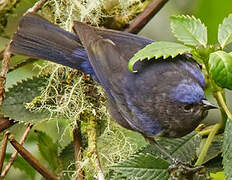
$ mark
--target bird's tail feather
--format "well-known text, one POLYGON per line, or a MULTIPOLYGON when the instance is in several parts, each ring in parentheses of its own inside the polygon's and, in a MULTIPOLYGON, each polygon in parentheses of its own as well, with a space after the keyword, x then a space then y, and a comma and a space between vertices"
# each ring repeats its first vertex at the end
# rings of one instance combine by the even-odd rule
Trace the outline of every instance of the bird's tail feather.
POLYGON ((56 26, 49 22, 45 19, 38 15, 33 13, 29 13, 20 20, 19 27, 16 33, 14 34, 12 43, 11 44, 11 52, 14 54, 24 55, 26 56, 44 59, 80 70, 85 73, 93 75, 94 73, 92 68, 88 60, 88 57, 78 37, 73 34, 62 29, 56 26))

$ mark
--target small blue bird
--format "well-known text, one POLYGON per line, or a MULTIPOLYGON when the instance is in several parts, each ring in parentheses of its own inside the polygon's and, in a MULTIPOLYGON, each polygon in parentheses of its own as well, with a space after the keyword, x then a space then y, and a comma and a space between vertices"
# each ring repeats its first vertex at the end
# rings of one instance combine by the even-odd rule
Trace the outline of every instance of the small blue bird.
POLYGON ((203 89, 205 85, 205 81, 200 70, 194 62, 188 61, 186 55, 180 55, 173 59, 171 58, 137 62, 135 65, 139 73, 133 73, 128 70, 128 61, 136 52, 154 41, 140 36, 118 31, 106 30, 92 27, 80 22, 74 22, 74 27, 75 35, 64 30, 54 25, 38 15, 33 13, 29 13, 21 19, 18 29, 13 38, 11 45, 11 53, 16 54, 45 59, 76 69, 91 75, 104 88, 108 98, 108 107, 112 116, 118 123, 124 127, 138 132, 148 138, 156 136, 173 137, 181 137, 193 131, 206 116, 209 109, 217 107, 211 104, 206 100, 203 89))

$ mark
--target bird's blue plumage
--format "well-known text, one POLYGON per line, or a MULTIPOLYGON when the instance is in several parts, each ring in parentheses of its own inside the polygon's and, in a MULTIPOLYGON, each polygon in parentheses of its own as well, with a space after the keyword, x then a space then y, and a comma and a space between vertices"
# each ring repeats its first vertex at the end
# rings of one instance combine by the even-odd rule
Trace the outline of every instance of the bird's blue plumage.
POLYGON ((203 87, 205 86, 205 80, 203 76, 199 70, 199 68, 198 68, 193 64, 191 62, 185 61, 184 61, 180 62, 180 63, 183 68, 183 69, 187 70, 190 74, 193 74, 191 75, 195 77, 194 78, 198 81, 202 88, 203 87))
POLYGON ((20 22, 18 30, 14 36, 11 45, 11 53, 46 59, 81 71, 90 75, 103 86, 108 97, 112 116, 118 123, 126 128, 142 133, 146 137, 157 136, 155 135, 170 137, 181 137, 194 130, 205 116, 204 111, 210 109, 208 104, 203 106, 203 101, 205 97, 203 89, 205 85, 205 80, 197 66, 193 62, 187 61, 186 55, 180 55, 174 58, 165 59, 160 58, 153 61, 140 61, 134 65, 138 71, 137 75, 128 71, 128 60, 138 51, 153 41, 139 36, 123 32, 94 28, 79 22, 74 22, 74 29, 76 35, 63 30, 37 15, 33 13, 27 13, 20 22), (193 104, 191 111, 184 111, 185 104, 193 104))
POLYGON ((91 65, 86 52, 84 49, 78 49, 74 50, 74 51, 72 55, 73 56, 77 59, 81 59, 82 61, 82 62, 79 66, 79 70, 80 70, 86 74, 90 74, 93 78, 95 80, 98 82, 100 81, 98 80, 96 75, 91 65))
POLYGON ((182 80, 178 85, 177 87, 173 87, 171 91, 171 98, 176 101, 184 103, 194 104, 199 103, 202 99, 206 99, 205 98, 204 92, 202 88, 198 83, 194 82, 189 82, 185 80, 182 80))

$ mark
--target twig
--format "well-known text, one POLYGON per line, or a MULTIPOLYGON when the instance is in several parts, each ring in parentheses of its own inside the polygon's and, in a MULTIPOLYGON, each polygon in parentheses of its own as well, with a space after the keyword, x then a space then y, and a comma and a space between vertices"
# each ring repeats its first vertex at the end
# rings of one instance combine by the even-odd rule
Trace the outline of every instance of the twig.
POLYGON ((38 1, 38 2, 34 4, 35 5, 26 12, 36 12, 41 9, 41 8, 44 4, 44 2, 45 4, 47 0, 42 0, 38 1))
POLYGON ((152 0, 141 14, 140 14, 130 23, 129 27, 124 30, 125 32, 129 32, 135 34, 137 34, 149 21, 168 1, 169 0, 152 0))
POLYGON ((4 135, 1 149, 0 158, 0 172, 2 172, 2 170, 5 154, 7 145, 8 137, 10 133, 8 130, 4 135))
POLYGON ((31 153, 27 151, 24 147, 15 140, 13 136, 10 136, 9 138, 12 145, 20 154, 32 167, 42 175, 45 179, 50 180, 58 180, 56 176, 46 169, 38 160, 33 157, 31 153))
POLYGON ((10 57, 11 57, 10 48, 10 43, 9 43, 4 52, 3 55, 2 67, 0 75, 0 108, 1 108, 4 97, 4 90, 6 75, 9 69, 10 57))
MULTIPOLYGON (((8 163, 3 171, 1 175, 1 179, 0 177, 1 180, 4 179, 4 178, 8 172, 13 163, 17 157, 18 153, 16 150, 12 155, 8 163)), ((22 137, 20 141, 21 146, 24 142, 30 131, 32 127, 33 126, 29 124, 27 127, 27 128, 22 137)))
POLYGON ((12 126, 16 123, 18 123, 16 121, 12 120, 11 120, 8 118, 0 117, 0 132, 1 132, 6 129, 12 126))
POLYGON ((3 58, 3 56, 5 49, 4 49, 0 51, 0 60, 4 59, 3 58))
POLYGON ((93 160, 93 164, 95 168, 98 178, 98 180, 104 180, 104 175, 101 166, 97 150, 97 124, 96 120, 94 116, 91 116, 90 118, 88 130, 88 142, 89 146, 88 147, 88 153, 90 153, 93 160))
POLYGON ((94 155, 96 158, 95 157, 95 162, 97 170, 98 180, 104 180, 104 175, 101 167, 100 160, 99 161, 97 150, 96 152, 95 150, 94 155))
POLYGON ((82 145, 81 131, 80 126, 80 121, 77 121, 77 124, 73 131, 74 147, 74 155, 75 159, 76 173, 77 175, 76 180, 83 180, 83 170, 82 172, 81 167, 79 167, 79 163, 82 159, 82 149, 81 151, 82 145))

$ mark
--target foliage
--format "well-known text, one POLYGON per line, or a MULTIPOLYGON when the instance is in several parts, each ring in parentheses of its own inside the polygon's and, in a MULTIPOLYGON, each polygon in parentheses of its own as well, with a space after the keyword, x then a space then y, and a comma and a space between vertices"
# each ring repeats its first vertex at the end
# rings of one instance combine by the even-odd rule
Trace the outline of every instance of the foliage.
MULTIPOLYGON (((147 144, 143 137, 134 132, 128 131, 109 121, 110 118, 105 106, 106 99, 101 88, 92 82, 91 77, 85 76, 79 72, 58 65, 48 64, 36 59, 15 56, 11 59, 10 70, 7 77, 6 88, 6 96, 1 110, 4 116, 11 118, 18 122, 34 124, 34 130, 31 134, 26 144, 40 160, 46 167, 62 179, 74 179, 77 175, 75 169, 74 150, 72 130, 78 125, 77 120, 81 122, 83 159, 77 164, 83 169, 87 180, 97 177, 96 162, 94 151, 98 152, 104 175, 108 179, 163 179, 189 178, 181 167, 173 168, 170 173, 171 162, 165 155, 160 153, 156 146, 147 144), (94 128, 90 123, 94 115, 94 128), (97 136, 90 137, 90 133, 97 136)), ((197 160, 197 165, 205 165, 207 171, 201 169, 195 172, 191 177, 200 179, 201 175, 207 180, 209 171, 212 178, 219 179, 225 177, 231 179, 231 164, 232 160, 231 153, 231 115, 224 102, 224 92, 223 88, 232 89, 232 52, 225 51, 232 41, 232 14, 224 19, 218 30, 218 44, 212 46, 206 43, 212 41, 209 35, 207 40, 207 31, 212 31, 199 20, 193 16, 182 16, 171 16, 171 30, 179 42, 154 42, 135 54, 128 65, 130 70, 133 70, 133 66, 137 61, 146 59, 154 60, 161 57, 164 59, 186 53, 191 53, 196 60, 203 65, 208 85, 219 103, 223 115, 220 127, 223 131, 223 121, 227 124, 223 134, 215 136, 210 133, 215 131, 212 127, 206 134, 204 129, 197 133, 192 133, 182 138, 172 139, 161 138, 156 140, 174 157, 193 166, 197 160), (202 159, 200 153, 206 149, 207 153, 202 159), (222 156, 222 162, 217 160, 222 156), (227 115, 229 120, 224 120, 227 115)), ((70 0, 63 1, 59 0, 52 0, 45 5, 40 13, 61 27, 70 31, 73 20, 81 20, 95 25, 118 29, 122 29, 139 13, 144 9, 149 1, 142 2, 137 0, 125 1, 112 0, 108 1, 78 1, 74 3, 70 0)), ((22 0, 16 8, 7 6, 7 14, 2 15, 4 22, 8 21, 13 26, 5 25, 0 27, 0 49, 10 40, 10 36, 15 30, 17 26, 17 20, 35 1, 22 0), (17 19, 13 11, 17 9, 18 14, 17 19)), ((35 178, 36 172, 19 156, 13 166, 19 169, 31 179, 35 178)), ((20 132, 11 128, 12 132, 16 134, 20 132)), ((10 155, 6 153, 6 161, 10 155)), ((15 126, 21 128, 21 124, 15 126)))
POLYGON ((204 24, 193 16, 180 16, 171 16, 171 27, 174 35, 187 50, 183 52, 184 48, 179 48, 176 46, 165 48, 163 47, 172 42, 165 42, 161 41, 152 43, 136 53, 129 61, 128 67, 132 72, 133 68, 133 65, 138 61, 154 58, 154 60, 162 56, 164 59, 170 56, 173 57, 177 55, 190 52, 197 61, 203 65, 208 82, 208 87, 212 88, 213 94, 217 101, 221 109, 222 117, 221 122, 215 125, 212 129, 207 139, 201 141, 200 151, 196 165, 201 165, 215 158, 223 152, 223 162, 226 178, 231 180, 231 165, 232 159, 230 153, 230 135, 231 131, 230 127, 232 115, 228 109, 225 100, 223 88, 232 89, 232 52, 227 52, 223 51, 232 41, 231 35, 232 33, 232 15, 229 15, 219 26, 218 35, 218 39, 220 46, 216 45, 207 45, 207 30, 204 24), (217 139, 215 135, 221 127, 222 129, 225 120, 227 122, 224 134, 223 146, 221 141, 217 139), (227 120, 224 118, 228 116, 227 120), (162 47, 164 48, 156 48, 158 47, 162 47))
POLYGON ((226 177, 228 178, 226 179, 231 179, 232 176, 231 171, 232 163, 231 158, 232 160, 231 151, 232 147, 231 136, 232 124, 231 119, 228 119, 226 125, 224 136, 223 147, 223 163, 225 172, 224 172, 226 177))

